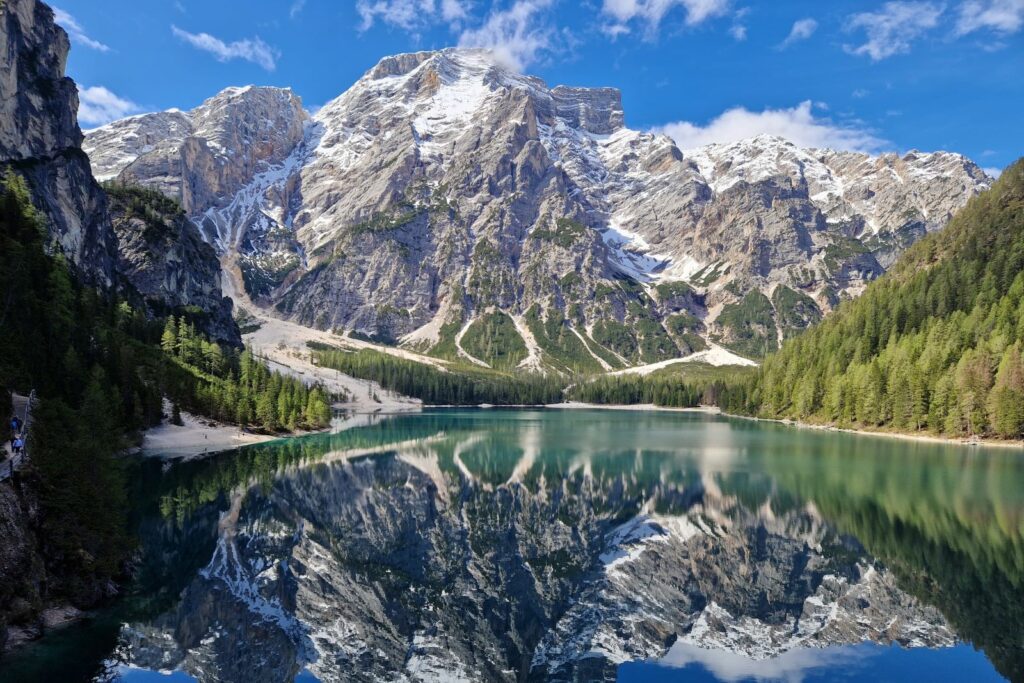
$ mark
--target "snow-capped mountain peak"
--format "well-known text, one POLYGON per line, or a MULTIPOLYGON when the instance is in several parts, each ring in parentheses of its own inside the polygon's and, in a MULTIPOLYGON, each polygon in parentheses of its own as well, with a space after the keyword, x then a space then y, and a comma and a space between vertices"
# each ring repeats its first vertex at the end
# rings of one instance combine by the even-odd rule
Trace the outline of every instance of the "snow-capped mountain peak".
POLYGON ((596 366, 655 362, 700 350, 704 338, 753 357, 774 348, 780 338, 814 321, 843 297, 855 295, 916 238, 944 226, 955 211, 991 181, 963 156, 943 152, 871 155, 800 147, 771 135, 683 151, 668 137, 626 128, 620 92, 611 88, 550 87, 540 79, 512 72, 486 50, 451 48, 386 57, 311 118, 291 91, 266 88, 228 89, 189 113, 162 112, 113 123, 89 133, 85 145, 97 174, 154 186, 179 199, 230 260, 238 260, 250 295, 309 325, 350 330, 385 340, 435 338, 440 329, 467 330, 486 315, 543 321, 558 340, 545 339, 537 321, 529 334, 544 353, 544 366, 559 368, 568 356, 596 366))

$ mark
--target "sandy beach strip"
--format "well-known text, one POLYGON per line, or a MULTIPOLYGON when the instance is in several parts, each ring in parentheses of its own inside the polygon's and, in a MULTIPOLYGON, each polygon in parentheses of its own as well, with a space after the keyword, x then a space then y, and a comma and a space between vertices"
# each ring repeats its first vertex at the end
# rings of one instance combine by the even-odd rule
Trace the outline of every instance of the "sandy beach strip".
POLYGON ((197 457, 252 444, 274 440, 280 437, 252 433, 241 430, 237 426, 225 424, 181 412, 183 426, 173 425, 167 419, 160 425, 147 430, 140 450, 141 454, 148 457, 171 458, 187 458, 197 457))

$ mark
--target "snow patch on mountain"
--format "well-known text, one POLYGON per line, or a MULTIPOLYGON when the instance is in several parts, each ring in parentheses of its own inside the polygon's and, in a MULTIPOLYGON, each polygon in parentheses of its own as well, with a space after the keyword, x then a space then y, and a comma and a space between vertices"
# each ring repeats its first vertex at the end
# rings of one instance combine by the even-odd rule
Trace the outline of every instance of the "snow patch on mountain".
POLYGON ((644 238, 638 234, 630 231, 618 224, 611 224, 602 231, 602 238, 611 250, 614 260, 615 267, 624 274, 642 283, 649 283, 659 278, 661 272, 669 266, 672 260, 670 256, 650 253, 650 246, 644 238))
POLYGON ((759 363, 731 352, 717 344, 710 343, 708 349, 679 358, 669 359, 653 363, 631 367, 609 373, 613 375, 636 375, 645 376, 662 369, 683 363, 701 363, 718 367, 723 366, 737 366, 756 367, 759 363))

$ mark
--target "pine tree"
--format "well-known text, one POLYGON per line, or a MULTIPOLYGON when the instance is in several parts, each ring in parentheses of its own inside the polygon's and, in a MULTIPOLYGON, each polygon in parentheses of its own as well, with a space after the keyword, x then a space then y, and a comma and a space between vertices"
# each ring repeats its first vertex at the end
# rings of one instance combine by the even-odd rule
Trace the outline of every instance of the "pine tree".
POLYGON ((959 409, 969 435, 976 435, 984 432, 987 425, 986 401, 992 385, 991 363, 988 354, 983 351, 969 350, 961 359, 957 366, 956 379, 959 409))
POLYGON ((251 412, 249 408, 249 403, 247 398, 242 398, 237 403, 235 409, 235 414, 234 418, 236 422, 241 428, 245 428, 251 420, 251 412))
POLYGON ((1018 438, 1024 435, 1024 360, 1021 353, 1019 342, 1004 352, 997 374, 994 387, 989 397, 988 407, 991 424, 996 433, 1007 438, 1018 438))
POLYGON ((279 391, 277 405, 277 421, 281 424, 287 424, 291 409, 290 395, 287 387, 284 387, 279 391))
POLYGON ((166 321, 162 335, 160 344, 163 351, 170 356, 176 355, 178 347, 178 329, 177 322, 174 316, 169 316, 166 321))
POLYGON ((255 418, 264 429, 271 431, 275 431, 278 425, 277 420, 277 407, 270 392, 266 391, 260 394, 256 402, 256 409, 255 418))
POLYGON ((204 347, 204 353, 209 371, 217 376, 222 375, 225 365, 225 357, 221 346, 215 342, 211 342, 208 346, 204 347))

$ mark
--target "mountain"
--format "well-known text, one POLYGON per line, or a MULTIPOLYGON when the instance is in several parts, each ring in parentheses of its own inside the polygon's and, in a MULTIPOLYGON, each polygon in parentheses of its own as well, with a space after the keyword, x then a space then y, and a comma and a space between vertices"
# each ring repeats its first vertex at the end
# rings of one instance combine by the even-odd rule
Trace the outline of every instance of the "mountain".
POLYGON ((204 323, 204 331, 219 340, 240 346, 240 336, 231 316, 232 301, 223 297, 220 288, 220 266, 217 256, 204 242, 196 227, 181 217, 152 213, 147 219, 140 195, 134 197, 138 216, 125 216, 126 207, 116 197, 112 203, 92 174, 89 159, 80 147, 84 138, 75 118, 79 102, 75 83, 64 75, 69 44, 66 32, 54 23, 53 10, 36 0, 9 0, 0 5, 0 88, 0 167, 13 171, 26 182, 31 202, 41 214, 49 237, 47 248, 67 259, 79 279, 132 300, 144 299, 151 313, 164 313, 190 307, 204 323), (141 218, 147 222, 146 239, 136 239, 141 218), (168 222, 168 234, 158 237, 157 223, 168 222))
POLYGON ((1009 167, 989 191, 971 200, 944 231, 926 237, 904 253, 886 276, 870 285, 859 299, 845 304, 818 327, 784 345, 780 353, 768 358, 745 406, 733 406, 773 417, 788 417, 853 426, 914 431, 924 430, 952 436, 1024 437, 1024 163, 1024 159, 1009 167))
POLYGON ((270 88, 228 88, 189 115, 175 110, 124 119, 88 133, 84 148, 92 160, 95 175, 101 182, 118 176, 124 180, 142 182, 178 199, 188 215, 200 216, 209 210, 226 208, 258 171, 281 164, 304 139, 305 125, 309 119, 298 98, 287 91, 270 88))
POLYGON ((802 148, 769 135, 683 152, 666 136, 627 129, 619 91, 608 88, 549 87, 540 79, 507 71, 482 49, 448 49, 386 57, 343 94, 310 117, 288 89, 228 88, 190 112, 170 111, 133 117, 88 132, 85 145, 97 176, 141 183, 176 197, 244 282, 249 296, 306 325, 346 332, 493 366, 519 354, 521 366, 591 371, 659 361, 720 344, 742 354, 759 357, 882 274, 904 247, 943 226, 956 211, 991 182, 976 165, 959 155, 942 152, 879 156, 802 148), (462 345, 464 336, 493 340, 477 355, 462 345))

